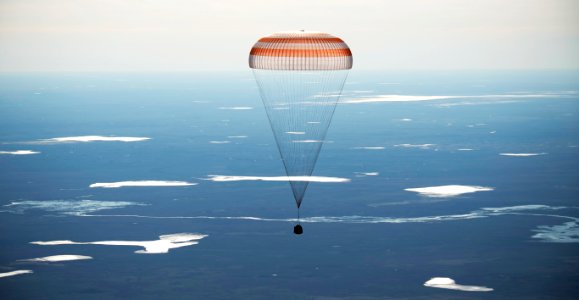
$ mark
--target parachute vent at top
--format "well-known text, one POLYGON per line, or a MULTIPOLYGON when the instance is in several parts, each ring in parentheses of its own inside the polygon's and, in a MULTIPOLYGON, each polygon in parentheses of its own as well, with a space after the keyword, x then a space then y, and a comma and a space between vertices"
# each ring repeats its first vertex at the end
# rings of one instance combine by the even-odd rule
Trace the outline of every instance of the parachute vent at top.
POLYGON ((289 32, 279 32, 262 38, 255 44, 251 50, 249 58, 249 66, 253 69, 276 70, 294 70, 298 71, 317 70, 347 70, 352 68, 353 61, 351 52, 347 44, 339 38, 326 33, 319 32, 297 31, 291 31, 289 32))

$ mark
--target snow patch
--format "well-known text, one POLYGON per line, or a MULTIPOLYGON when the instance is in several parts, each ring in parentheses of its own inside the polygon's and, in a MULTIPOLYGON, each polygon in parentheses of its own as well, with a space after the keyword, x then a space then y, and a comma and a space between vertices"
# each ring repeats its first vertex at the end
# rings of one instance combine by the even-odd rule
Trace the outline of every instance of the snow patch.
POLYGON ((238 176, 216 175, 207 175, 210 177, 205 180, 217 182, 244 181, 267 181, 282 182, 291 181, 314 182, 335 183, 350 182, 350 179, 346 178, 333 177, 311 176, 238 176))
POLYGON ((487 292, 492 291, 494 289, 482 286, 464 285, 457 284, 453 279, 445 277, 434 277, 424 283, 424 286, 428 287, 448 289, 463 291, 476 292, 487 292))
POLYGON ((404 190, 406 191, 415 192, 420 194, 422 196, 438 198, 455 197, 463 194, 472 193, 483 191, 492 191, 495 189, 491 187, 475 186, 453 185, 443 185, 445 186, 440 186, 417 188, 408 188, 404 190))
POLYGON ((535 156, 544 155, 548 154, 543 152, 541 153, 500 153, 499 155, 505 156, 522 157, 526 157, 535 156))
POLYGON ((60 262, 65 261, 84 260, 93 259, 93 258, 89 256, 77 255, 57 255, 53 256, 50 256, 38 258, 26 259, 19 260, 19 261, 28 262, 60 262))
POLYGON ((91 188, 110 188, 133 187, 165 187, 186 186, 191 186, 199 184, 197 183, 188 182, 182 181, 171 181, 149 180, 143 180, 141 181, 128 181, 105 183, 94 183, 89 186, 91 188))
POLYGON ((145 249, 134 251, 138 254, 162 254, 167 253, 172 249, 195 245, 199 243, 197 241, 209 236, 208 235, 193 233, 175 233, 177 234, 160 235, 159 240, 147 241, 106 241, 84 242, 76 242, 68 240, 52 241, 35 241, 30 243, 32 244, 45 246, 66 245, 70 245, 74 244, 87 245, 89 244, 94 245, 121 246, 129 246, 142 247, 145 249))
POLYGON ((5 155, 26 155, 39 154, 40 152, 29 150, 17 150, 15 151, 0 151, 0 155, 4 154, 5 155))
POLYGON ((31 270, 15 270, 15 271, 0 273, 0 278, 9 277, 24 274, 30 274, 34 272, 31 270))

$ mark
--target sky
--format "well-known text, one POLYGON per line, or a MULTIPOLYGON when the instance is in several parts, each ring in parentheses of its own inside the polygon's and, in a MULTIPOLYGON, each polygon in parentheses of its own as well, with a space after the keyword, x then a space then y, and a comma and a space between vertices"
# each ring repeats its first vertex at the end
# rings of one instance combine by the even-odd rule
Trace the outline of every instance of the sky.
POLYGON ((345 40, 353 51, 355 69, 366 70, 561 69, 579 69, 579 1, 575 0, 364 0, 243 0, 1 0, 0 5, 0 72, 72 72, 101 71, 105 72, 246 70, 249 50, 258 38, 277 31, 302 29, 328 32, 345 40))

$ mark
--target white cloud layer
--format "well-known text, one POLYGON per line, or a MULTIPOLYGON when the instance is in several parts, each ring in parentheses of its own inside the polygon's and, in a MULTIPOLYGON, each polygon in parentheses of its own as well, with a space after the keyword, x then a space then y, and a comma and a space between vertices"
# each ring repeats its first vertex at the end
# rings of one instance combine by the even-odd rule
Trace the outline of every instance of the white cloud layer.
POLYGON ((495 189, 491 187, 474 186, 454 185, 443 185, 445 186, 440 186, 417 188, 408 188, 404 190, 406 191, 415 192, 420 194, 422 196, 437 198, 455 197, 463 194, 472 193, 483 191, 492 191, 495 189))
POLYGON ((101 142, 137 142, 144 141, 152 139, 148 137, 131 137, 109 136, 95 136, 82 136, 62 137, 46 139, 37 140, 37 141, 24 142, 21 144, 50 144, 73 143, 78 143, 101 142))
POLYGON ((130 206, 141 206, 146 205, 141 203, 122 201, 108 201, 86 200, 75 201, 71 200, 48 200, 44 201, 17 201, 3 206, 6 212, 15 213, 23 213, 30 210, 40 210, 68 215, 75 215, 79 216, 104 210, 124 208, 130 206))
POLYGON ((26 155, 39 154, 40 152, 29 150, 17 150, 15 151, 0 151, 0 156, 1 154, 8 155, 26 155))
POLYGON ((76 242, 68 240, 48 241, 37 241, 31 242, 31 244, 47 246, 64 245, 71 245, 75 244, 80 245, 90 245, 124 246, 143 247, 145 250, 138 250, 134 253, 141 254, 160 254, 167 253, 172 249, 195 245, 199 243, 197 241, 209 236, 207 235, 192 233, 177 233, 175 234, 163 235, 159 236, 159 240, 147 241, 106 241, 84 242, 76 242))
POLYGON ((16 270, 8 272, 0 273, 0 278, 9 277, 24 274, 30 274, 34 272, 31 270, 16 270))
POLYGON ((67 261, 82 260, 86 260, 91 259, 93 258, 89 256, 77 255, 56 255, 54 256, 50 256, 38 258, 26 259, 19 260, 19 261, 28 262, 60 262, 67 261))
POLYGON ((208 175, 207 180, 218 182, 243 181, 273 181, 277 182, 296 181, 318 182, 329 183, 337 183, 350 182, 350 179, 346 178, 333 177, 313 176, 238 176, 216 175, 208 175))
POLYGON ((476 292, 487 292, 492 291, 494 289, 482 286, 463 285, 457 284, 453 279, 444 277, 434 277, 424 283, 424 286, 428 287, 448 289, 463 291, 476 292))
POLYGON ((541 153, 500 153, 500 155, 505 156, 522 157, 526 157, 535 156, 544 155, 548 154, 543 152, 541 153))
POLYGON ((91 188, 110 188, 133 187, 166 187, 187 186, 191 186, 199 184, 197 183, 188 182, 180 181, 171 181, 149 180, 143 180, 141 181, 128 181, 105 183, 95 183, 88 186, 91 188))
POLYGON ((227 144, 231 143, 231 141, 209 141, 210 144, 227 144))

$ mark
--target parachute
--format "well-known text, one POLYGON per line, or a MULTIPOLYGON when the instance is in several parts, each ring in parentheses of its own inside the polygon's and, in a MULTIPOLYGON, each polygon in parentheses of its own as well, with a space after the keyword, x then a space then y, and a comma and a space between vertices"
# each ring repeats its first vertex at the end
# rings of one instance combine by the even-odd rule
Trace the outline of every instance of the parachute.
POLYGON ((309 181, 292 180, 293 176, 310 176, 313 171, 344 84, 353 61, 351 51, 345 42, 339 38, 326 33, 305 31, 279 32, 259 39, 250 52, 249 65, 257 82, 265 109, 290 183, 298 210, 298 215, 309 181))

